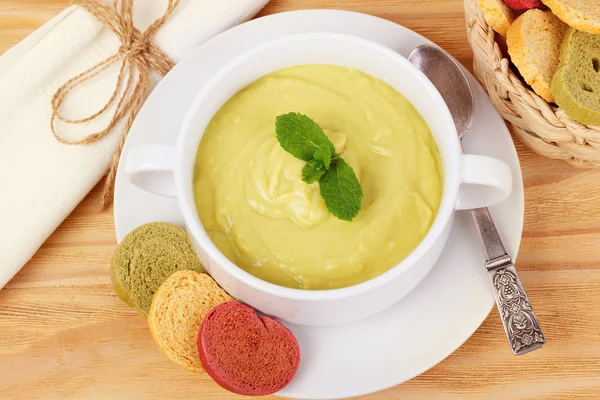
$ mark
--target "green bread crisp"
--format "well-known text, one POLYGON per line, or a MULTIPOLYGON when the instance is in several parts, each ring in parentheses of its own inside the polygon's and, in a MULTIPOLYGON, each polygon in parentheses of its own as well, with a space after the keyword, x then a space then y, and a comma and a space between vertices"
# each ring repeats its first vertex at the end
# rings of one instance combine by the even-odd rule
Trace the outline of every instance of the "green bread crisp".
POLYGON ((204 269, 193 249, 186 232, 181 228, 172 224, 159 222, 144 225, 129 233, 117 248, 112 261, 111 270, 111 278, 114 291, 123 302, 137 309, 140 314, 147 317, 155 293, 163 282, 174 273, 181 270, 190 270, 204 273, 204 269))
POLYGON ((562 42, 559 65, 552 80, 551 90, 557 104, 573 119, 583 124, 590 125, 600 125, 600 36, 569 28, 562 42))

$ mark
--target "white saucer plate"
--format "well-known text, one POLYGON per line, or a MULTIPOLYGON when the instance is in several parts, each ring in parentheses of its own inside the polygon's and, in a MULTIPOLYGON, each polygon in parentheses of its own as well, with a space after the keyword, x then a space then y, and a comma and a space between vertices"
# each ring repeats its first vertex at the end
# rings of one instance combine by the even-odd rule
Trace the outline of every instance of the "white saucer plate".
MULTIPOLYGON (((449 240, 440 260, 421 284, 400 302, 375 316, 359 322, 335 327, 309 327, 289 325, 301 345, 302 359, 298 374, 292 383, 279 394, 286 397, 308 399, 338 399, 373 393, 399 384, 420 374, 446 358, 471 336, 490 312, 494 302, 476 235, 469 213, 458 213, 449 240)), ((122 167, 130 149, 141 144, 174 144, 188 107, 209 77, 234 56, 251 46, 287 34, 318 31, 339 32, 363 37, 382 44, 406 56, 416 47, 429 41, 416 33, 387 20, 352 12, 329 10, 305 10, 278 14, 257 19, 227 31, 203 45, 178 65, 157 87, 146 102, 129 134, 123 153, 116 181, 115 202, 115 222, 118 241, 137 226, 154 221, 163 221, 184 225, 176 200, 150 194, 137 188, 125 178, 122 167)), ((510 255, 516 256, 521 239, 524 211, 524 202, 522 180, 517 154, 507 128, 483 90, 469 74, 475 93, 477 110, 472 129, 465 142, 466 152, 496 157, 508 163, 513 171, 514 191, 509 199, 491 210, 510 255)))

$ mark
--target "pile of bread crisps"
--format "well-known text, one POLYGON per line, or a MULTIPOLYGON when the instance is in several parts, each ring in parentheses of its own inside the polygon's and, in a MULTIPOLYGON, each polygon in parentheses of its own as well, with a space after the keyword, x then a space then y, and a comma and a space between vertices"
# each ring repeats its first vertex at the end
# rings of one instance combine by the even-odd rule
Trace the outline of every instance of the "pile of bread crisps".
POLYGON ((573 119, 585 125, 600 125, 600 0, 477 0, 477 4, 482 11, 488 24, 506 41, 506 49, 512 62, 525 82, 542 98, 550 103, 555 103, 573 119))
POLYGON ((148 320, 149 328, 155 342, 168 358, 185 369, 194 372, 207 372, 220 386, 234 393, 245 395, 266 395, 275 393, 287 386, 295 376, 300 360, 300 349, 296 338, 282 323, 265 316, 258 316, 254 309, 237 301, 226 293, 205 271, 193 249, 186 232, 176 225, 158 222, 144 225, 131 232, 118 246, 111 265, 111 279, 118 298, 135 309, 148 320))

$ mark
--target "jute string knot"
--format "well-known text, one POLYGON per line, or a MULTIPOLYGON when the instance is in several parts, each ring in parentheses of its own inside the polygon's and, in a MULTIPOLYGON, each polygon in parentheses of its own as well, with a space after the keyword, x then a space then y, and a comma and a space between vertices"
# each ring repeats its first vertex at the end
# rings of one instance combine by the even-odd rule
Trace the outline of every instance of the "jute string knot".
POLYGON ((121 120, 125 120, 123 131, 112 158, 101 200, 101 208, 105 207, 112 201, 115 177, 119 160, 126 137, 148 94, 150 87, 150 71, 153 70, 163 76, 171 70, 175 63, 151 42, 153 38, 179 4, 180 0, 168 0, 166 12, 149 26, 146 31, 142 32, 135 28, 133 21, 134 0, 114 0, 112 6, 100 0, 74 0, 74 4, 81 6, 117 36, 122 44, 116 53, 71 79, 58 89, 52 99, 52 114, 50 124, 53 135, 61 143, 72 145, 84 145, 94 143, 106 136, 121 120), (104 106, 90 116, 77 119, 66 117, 60 110, 68 95, 76 88, 84 83, 93 79, 112 66, 120 62, 120 66, 113 93, 104 106), (106 126, 97 132, 90 133, 80 139, 66 139, 58 134, 56 128, 56 119, 71 125, 86 124, 106 114, 114 105, 114 110, 112 116, 106 126))
POLYGON ((131 43, 125 43, 120 47, 119 52, 123 57, 136 57, 138 61, 142 61, 144 58, 144 54, 149 50, 148 42, 145 38, 141 38, 131 43))

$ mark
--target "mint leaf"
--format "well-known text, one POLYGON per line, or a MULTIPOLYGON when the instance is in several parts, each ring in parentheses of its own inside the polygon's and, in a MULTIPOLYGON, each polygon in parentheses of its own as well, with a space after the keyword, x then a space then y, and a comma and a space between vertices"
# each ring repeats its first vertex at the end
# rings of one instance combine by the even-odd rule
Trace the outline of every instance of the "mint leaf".
POLYGON ((324 175, 327 170, 323 162, 316 160, 311 160, 306 164, 302 170, 302 180, 307 183, 310 184, 320 179, 324 175))
POLYGON ((347 221, 352 221, 359 211, 362 205, 363 193, 359 182, 351 166, 345 162, 341 157, 330 168, 320 180, 320 193, 325 202, 327 208, 337 218, 347 221))
MULTIPOLYGON (((315 153, 322 145, 326 145, 329 149, 331 156, 335 155, 335 148, 318 124, 305 115, 297 113, 288 113, 277 117, 276 122, 276 133, 278 141, 284 150, 296 157, 305 161, 309 161, 313 159, 315 153)), ((324 153, 322 149, 321 159, 326 165, 324 153)))
POLYGON ((347 221, 352 221, 358 213, 362 205, 363 195, 362 189, 352 167, 342 159, 337 157, 334 146, 318 124, 305 115, 297 113, 289 113, 276 117, 276 136, 282 148, 294 156, 307 162, 302 171, 302 180, 310 184, 320 179, 320 193, 328 209, 335 217, 347 221))
POLYGON ((331 160, 335 155, 335 149, 333 153, 332 153, 328 143, 324 143, 316 150, 313 156, 314 160, 321 161, 325 168, 328 170, 331 164, 331 160))

